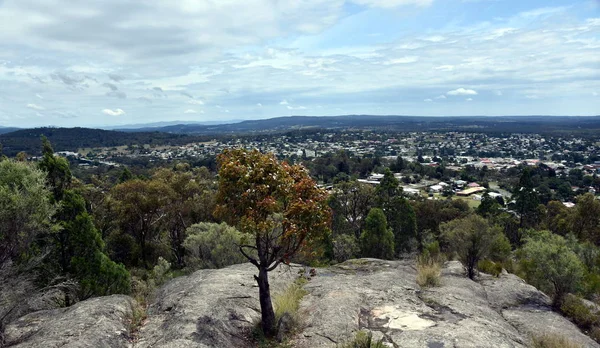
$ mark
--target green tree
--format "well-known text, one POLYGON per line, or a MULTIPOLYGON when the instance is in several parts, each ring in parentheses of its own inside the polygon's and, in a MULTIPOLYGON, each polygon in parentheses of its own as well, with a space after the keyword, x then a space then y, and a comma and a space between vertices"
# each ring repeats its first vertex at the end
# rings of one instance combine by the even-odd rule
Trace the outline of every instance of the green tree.
POLYGON ((194 223, 202 221, 211 221, 215 205, 215 192, 212 186, 213 179, 206 170, 191 171, 188 165, 178 164, 174 170, 163 168, 159 169, 153 174, 152 179, 160 181, 166 185, 172 193, 171 198, 164 210, 166 214, 164 224, 167 230, 172 253, 174 257, 174 261, 181 268, 184 264, 184 257, 185 251, 183 245, 186 235, 186 229, 194 223))
POLYGON ((486 192, 482 197, 481 204, 477 207, 476 212, 483 217, 488 217, 499 214, 501 207, 497 200, 493 198, 486 192))
POLYGON ((130 170, 126 167, 125 167, 121 173, 118 179, 118 182, 121 183, 125 182, 129 180, 133 179, 133 175, 130 170))
POLYGON ((334 235, 345 233, 353 233, 355 238, 359 239, 364 226, 365 219, 370 209, 376 205, 376 196, 375 191, 372 186, 360 183, 356 181, 343 182, 335 186, 329 201, 334 214, 334 235), (342 227, 349 228, 349 231, 345 230, 340 230, 336 227, 342 227))
POLYGON ((389 205, 391 200, 395 197, 401 194, 402 189, 399 185, 398 181, 390 170, 386 168, 384 176, 377 187, 376 186, 375 192, 377 195, 377 199, 380 207, 385 211, 389 205))
POLYGON ((51 201, 51 193, 45 186, 46 175, 42 171, 25 162, 19 162, 11 160, 0 161, 0 222, 0 265, 9 260, 16 261, 28 259, 36 249, 33 244, 40 235, 44 235, 50 231, 52 224, 49 218, 55 213, 55 206, 51 201))
POLYGON ((372 208, 367 216, 365 226, 360 239, 360 245, 363 257, 370 257, 384 259, 392 259, 394 255, 394 236, 392 231, 387 226, 386 218, 382 210, 378 208, 372 208))
POLYGON ((516 202, 516 209, 520 217, 520 227, 534 227, 537 223, 538 216, 537 216, 539 201, 538 195, 535 191, 533 182, 531 176, 531 170, 526 166, 513 193, 513 197, 516 202))
POLYGON ((407 199, 398 196, 393 198, 389 205, 387 216, 388 226, 392 229, 394 236, 394 248, 397 257, 403 251, 410 251, 411 247, 417 240, 417 223, 415 211, 407 199))
POLYGON ((72 254, 70 260, 70 272, 78 281, 80 285, 79 294, 79 299, 83 299, 93 296, 103 296, 118 293, 122 293, 126 294, 130 292, 130 274, 122 264, 118 264, 114 262, 103 252, 104 244, 100 235, 93 224, 92 218, 86 212, 82 212, 75 219, 65 224, 64 229, 70 232, 68 248, 72 254))
POLYGON ((327 195, 325 191, 317 187, 304 167, 279 162, 273 154, 261 154, 258 150, 249 151, 241 149, 224 150, 218 157, 219 169, 219 182, 215 214, 244 233, 252 236, 250 243, 238 246, 240 251, 258 270, 259 274, 255 278, 258 284, 261 309, 261 325, 264 333, 269 337, 274 334, 275 317, 271 297, 267 272, 274 270, 282 262, 288 262, 292 257, 322 240, 329 232, 328 228, 330 213, 327 203, 327 195))
POLYGON ((440 226, 441 236, 444 242, 449 246, 449 250, 455 253, 464 266, 468 277, 474 279, 476 272, 477 263, 489 255, 492 246, 495 240, 501 233, 499 229, 491 227, 487 220, 478 215, 472 215, 464 218, 455 220, 445 223, 440 226))
POLYGON ((573 213, 572 224, 572 232, 581 240, 587 240, 600 246, 600 201, 596 199, 592 193, 586 193, 585 195, 579 196, 573 213))
POLYGON ((159 180, 146 180, 134 179, 117 185, 110 191, 111 201, 114 205, 121 231, 133 237, 138 245, 141 255, 141 266, 149 268, 157 260, 159 256, 155 249, 161 242, 161 237, 160 233, 166 221, 168 207, 174 196, 173 190, 166 184, 159 180))
POLYGON ((72 178, 72 174, 70 170, 68 161, 64 158, 60 157, 54 155, 54 151, 48 139, 44 136, 42 136, 42 152, 43 156, 41 161, 39 163, 40 168, 47 173, 47 181, 53 193, 54 200, 57 202, 61 200, 64 192, 70 185, 72 178))
POLYGON ((521 268, 524 272, 526 281, 543 291, 553 296, 553 307, 557 309, 562 305, 565 295, 576 290, 579 286, 584 275, 585 267, 577 256, 575 252, 567 246, 566 240, 561 236, 552 233, 548 231, 531 231, 525 238, 525 243, 518 253, 520 260, 521 268))

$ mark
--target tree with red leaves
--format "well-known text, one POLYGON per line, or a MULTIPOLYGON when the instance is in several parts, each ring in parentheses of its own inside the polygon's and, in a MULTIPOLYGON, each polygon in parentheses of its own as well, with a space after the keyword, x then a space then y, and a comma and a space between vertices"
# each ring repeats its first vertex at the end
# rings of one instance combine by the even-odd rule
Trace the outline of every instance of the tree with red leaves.
POLYGON ((282 263, 289 263, 291 258, 299 252, 307 252, 307 247, 329 233, 330 213, 327 203, 327 194, 315 184, 304 167, 278 161, 273 154, 263 154, 256 150, 231 149, 223 151, 218 157, 219 175, 216 215, 249 236, 248 240, 239 246, 240 251, 260 272, 255 278, 258 283, 263 332, 268 337, 273 337, 275 328, 275 317, 269 287, 268 272, 274 270, 282 263))

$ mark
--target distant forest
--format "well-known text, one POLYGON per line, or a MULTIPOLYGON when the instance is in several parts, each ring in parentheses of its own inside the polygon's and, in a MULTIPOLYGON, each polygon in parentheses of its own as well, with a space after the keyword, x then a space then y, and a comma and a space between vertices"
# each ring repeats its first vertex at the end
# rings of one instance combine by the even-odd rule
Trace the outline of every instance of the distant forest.
POLYGON ((117 131, 83 128, 39 128, 18 130, 0 135, 0 142, 6 155, 13 156, 22 151, 32 155, 40 154, 39 139, 43 134, 51 141, 57 151, 74 150, 91 147, 105 147, 146 144, 155 145, 181 145, 192 142, 209 140, 215 137, 227 137, 267 133, 281 133, 300 130, 305 131, 317 131, 321 129, 341 131, 350 130, 361 130, 409 132, 415 131, 447 132, 452 131, 485 133, 499 136, 515 133, 534 133, 558 136, 567 136, 594 137, 600 134, 600 116, 585 117, 565 116, 512 116, 490 117, 439 117, 351 115, 347 116, 315 117, 303 116, 280 117, 262 120, 251 120, 233 124, 211 125, 185 124, 160 127, 129 129, 117 131))
POLYGON ((195 141, 203 141, 202 137, 179 134, 173 134, 161 132, 136 132, 136 133, 84 128, 37 128, 33 129, 26 129, 0 135, 0 142, 4 154, 11 157, 22 151, 30 155, 41 155, 40 138, 42 135, 46 136, 53 144, 56 151, 75 151, 80 148, 101 147, 108 147, 128 145, 146 144, 161 145, 181 145, 195 141))

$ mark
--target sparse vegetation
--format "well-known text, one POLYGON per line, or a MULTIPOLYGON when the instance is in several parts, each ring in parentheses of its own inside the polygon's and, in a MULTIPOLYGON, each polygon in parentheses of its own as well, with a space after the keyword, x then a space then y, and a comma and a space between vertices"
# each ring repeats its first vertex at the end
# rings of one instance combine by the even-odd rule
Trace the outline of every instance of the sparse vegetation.
POLYGON ((278 323, 285 314, 288 314, 292 321, 291 324, 292 328, 297 328, 301 325, 302 319, 299 311, 301 299, 309 293, 303 288, 307 281, 305 277, 300 277, 291 284, 286 290, 279 294, 276 294, 273 299, 273 303, 275 311, 275 315, 276 323, 278 323))
POLYGON ((441 266, 439 262, 435 259, 421 254, 417 261, 417 274, 416 281, 419 286, 424 287, 438 287, 441 283, 441 266))
POLYGON ((533 348, 583 348, 583 346, 572 341, 567 337, 556 334, 542 334, 540 335, 536 335, 531 338, 533 348))
POLYGON ((499 277, 499 276, 502 272, 502 264, 498 263, 485 259, 480 261, 477 264, 477 269, 481 272, 489 274, 495 277, 499 277))
POLYGON ((372 332, 366 332, 361 330, 356 333, 353 339, 345 343, 337 345, 337 348, 386 348, 386 345, 381 341, 383 340, 375 341, 373 339, 372 332))

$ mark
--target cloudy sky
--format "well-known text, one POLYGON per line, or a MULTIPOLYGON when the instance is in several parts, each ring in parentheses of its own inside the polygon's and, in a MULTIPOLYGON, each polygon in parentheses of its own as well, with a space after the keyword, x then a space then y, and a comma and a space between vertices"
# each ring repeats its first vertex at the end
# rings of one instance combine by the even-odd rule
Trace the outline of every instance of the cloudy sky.
POLYGON ((181 120, 202 121, 252 119, 294 115, 387 114, 412 115, 600 115, 600 0, 151 0, 0 0, 0 126, 99 126, 181 120))

